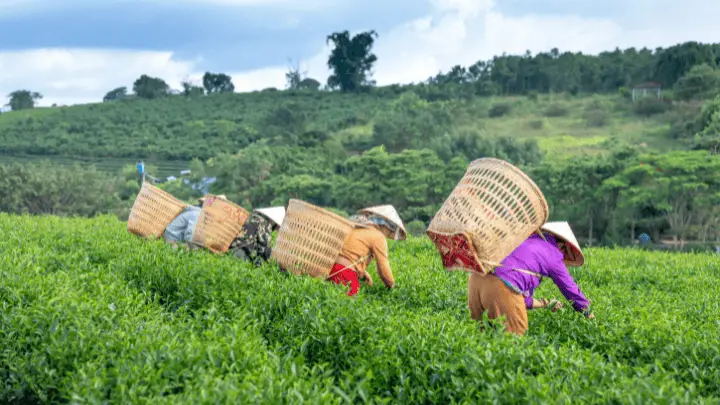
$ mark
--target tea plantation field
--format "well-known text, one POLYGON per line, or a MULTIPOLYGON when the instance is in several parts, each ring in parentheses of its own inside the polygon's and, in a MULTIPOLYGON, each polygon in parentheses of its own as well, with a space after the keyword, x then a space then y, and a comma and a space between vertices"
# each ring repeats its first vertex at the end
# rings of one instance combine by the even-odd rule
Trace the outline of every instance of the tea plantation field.
MULTIPOLYGON (((265 403, 403 403, 422 404, 485 403, 625 403, 720 403, 720 264, 716 255, 651 253, 631 250, 588 249, 586 267, 571 271, 592 302, 597 318, 590 322, 568 308, 556 314, 543 310, 530 311, 530 332, 521 339, 481 330, 469 317, 466 302, 467 274, 442 270, 439 257, 426 238, 401 242, 390 254, 398 288, 387 291, 373 271, 375 286, 363 289, 356 299, 346 297, 341 287, 308 278, 281 274, 272 263, 260 269, 208 253, 175 251, 159 242, 143 241, 127 233, 124 224, 113 218, 71 219, 0 216, 0 403, 144 404, 265 403)), ((555 286, 545 281, 538 296, 561 296, 555 286)))

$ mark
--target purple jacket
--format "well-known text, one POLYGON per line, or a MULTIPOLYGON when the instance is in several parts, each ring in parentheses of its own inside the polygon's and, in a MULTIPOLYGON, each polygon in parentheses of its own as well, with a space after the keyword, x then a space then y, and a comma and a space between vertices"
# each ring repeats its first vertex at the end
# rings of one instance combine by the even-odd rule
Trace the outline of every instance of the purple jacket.
POLYGON ((539 235, 533 234, 508 256, 495 270, 495 275, 520 290, 524 295, 527 308, 532 308, 534 290, 539 286, 540 281, 538 277, 510 269, 515 268, 522 269, 538 273, 545 277, 551 278, 565 298, 572 303, 574 309, 579 312, 583 312, 588 308, 589 304, 587 299, 580 290, 569 273, 563 261, 563 255, 557 247, 557 242, 553 235, 545 234, 547 241, 543 240, 539 235))

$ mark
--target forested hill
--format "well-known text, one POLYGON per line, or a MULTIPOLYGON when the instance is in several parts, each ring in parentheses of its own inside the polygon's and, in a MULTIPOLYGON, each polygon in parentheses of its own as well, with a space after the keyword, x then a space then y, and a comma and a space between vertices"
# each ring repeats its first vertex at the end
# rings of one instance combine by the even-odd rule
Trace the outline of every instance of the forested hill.
POLYGON ((32 99, 24 100, 21 94, 9 102, 17 111, 0 115, 0 154, 124 157, 187 160, 194 158, 207 159, 220 153, 235 152, 260 139, 275 143, 301 145, 318 139, 335 138, 351 151, 360 151, 382 143, 391 150, 427 146, 439 137, 466 129, 477 129, 491 136, 538 139, 547 151, 556 146, 596 146, 614 133, 631 142, 676 147, 674 140, 656 139, 659 126, 667 126, 674 117, 664 116, 649 124, 643 116, 663 114, 667 108, 658 104, 638 106, 629 102, 631 87, 653 80, 662 86, 664 100, 697 98, 711 92, 717 76, 714 67, 720 63, 720 44, 707 45, 687 43, 664 49, 632 49, 609 51, 597 55, 552 51, 535 55, 500 56, 465 67, 458 66, 419 85, 378 87, 360 86, 354 91, 322 91, 317 80, 301 77, 299 72, 288 72, 288 90, 268 89, 259 93, 224 93, 235 88, 227 75, 211 75, 204 88, 188 84, 177 95, 159 78, 142 77, 134 83, 132 95, 123 87, 109 91, 104 103, 67 107, 21 109, 32 106, 32 99), (693 68, 708 67, 712 73, 703 72, 694 80, 680 80, 693 68), (504 116, 505 120, 491 122, 484 119, 504 116), (607 94, 588 101, 588 94, 607 94), (565 96, 539 96, 561 92, 565 96))
MULTIPOLYGON (((288 89, 237 94, 228 75, 206 72, 202 87, 184 83, 182 91, 174 91, 161 79, 143 75, 133 83, 131 94, 125 86, 109 90, 102 103, 67 107, 32 108, 38 95, 26 89, 11 94, 12 112, 0 114, 0 157, 13 159, 21 155, 45 156, 57 161, 69 156, 123 159, 131 166, 110 175, 85 169, 39 165, 0 165, 0 211, 84 215, 112 211, 126 214, 139 187, 133 165, 139 157, 151 163, 175 160, 191 168, 190 183, 213 177, 212 192, 221 193, 248 208, 286 203, 290 197, 350 212, 366 205, 394 204, 411 229, 421 233, 473 159, 492 155, 523 167, 541 187, 550 204, 553 219, 567 220, 588 240, 626 243, 646 231, 656 240, 673 236, 710 242, 720 238, 720 130, 720 46, 688 43, 665 49, 611 51, 595 56, 553 51, 532 56, 501 56, 466 67, 456 67, 417 85, 375 87, 367 74, 374 63, 370 33, 333 35, 334 48, 329 58, 335 72, 321 90, 319 81, 288 71, 288 89), (349 55, 360 60, 348 62, 337 55, 349 55)), ((178 179, 161 186, 180 198, 189 200, 199 193, 178 179)))

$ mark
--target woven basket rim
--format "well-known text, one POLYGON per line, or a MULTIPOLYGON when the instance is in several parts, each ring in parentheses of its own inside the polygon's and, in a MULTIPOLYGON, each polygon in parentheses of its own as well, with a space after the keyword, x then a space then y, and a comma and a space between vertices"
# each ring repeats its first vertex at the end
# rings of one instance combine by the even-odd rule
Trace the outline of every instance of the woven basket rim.
POLYGON ((466 173, 470 171, 474 167, 484 162, 491 161, 499 164, 516 173, 529 183, 537 194, 545 212, 544 218, 546 223, 549 217, 549 205, 541 189, 523 170, 507 161, 501 159, 490 157, 479 158, 472 161, 468 167, 466 173))
MULTIPOLYGON (((240 209, 249 216, 250 212, 240 205, 228 199, 224 198, 216 198, 216 201, 221 201, 227 203, 236 208, 240 209)), ((204 197, 218 197, 221 195, 215 195, 209 194, 204 197)))
POLYGON ((135 199, 135 203, 139 199, 142 193, 143 189, 149 190, 152 193, 158 194, 168 198, 177 203, 185 208, 191 205, 179 199, 170 193, 151 183, 146 181, 144 181, 135 199))
POLYGON ((342 216, 332 212, 325 208, 318 206, 312 204, 302 200, 296 199, 290 199, 288 203, 288 209, 290 206, 290 204, 295 203, 317 211, 319 211, 323 214, 351 225, 355 226, 356 223, 342 216))

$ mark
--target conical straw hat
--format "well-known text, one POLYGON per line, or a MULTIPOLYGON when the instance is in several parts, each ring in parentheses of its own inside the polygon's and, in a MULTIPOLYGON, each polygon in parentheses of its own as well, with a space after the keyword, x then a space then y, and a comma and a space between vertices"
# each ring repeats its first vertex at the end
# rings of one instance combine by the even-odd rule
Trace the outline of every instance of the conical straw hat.
MULTIPOLYGON (((397 238, 397 240, 406 240, 406 231, 402 221, 394 207, 391 205, 381 205, 383 206, 378 206, 366 208, 360 210, 357 212, 363 214, 376 215, 383 218, 389 222, 396 226, 400 229, 400 234, 397 238)), ((394 235, 392 238, 395 239, 394 235)))
POLYGON ((264 216, 274 223, 279 227, 282 225, 286 212, 284 206, 280 206, 276 207, 263 208, 255 209, 256 212, 264 216))
POLYGON ((560 239, 568 244, 570 248, 566 251, 563 252, 565 263, 572 266, 582 266, 584 263, 584 256, 581 250, 578 242, 568 222, 548 222, 541 227, 541 230, 548 232, 556 236, 556 238, 560 239))

